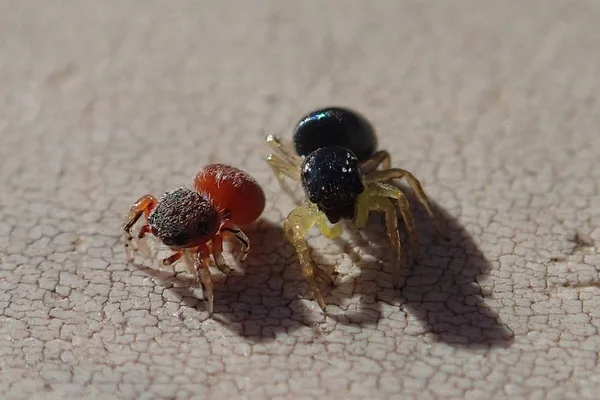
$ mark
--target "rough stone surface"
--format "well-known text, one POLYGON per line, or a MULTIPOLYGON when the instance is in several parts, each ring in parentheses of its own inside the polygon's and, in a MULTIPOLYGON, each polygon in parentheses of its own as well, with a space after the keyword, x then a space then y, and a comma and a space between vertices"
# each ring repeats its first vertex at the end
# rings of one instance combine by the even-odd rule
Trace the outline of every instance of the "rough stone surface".
POLYGON ((2 399, 317 398, 596 399, 600 383, 600 283, 595 242, 600 240, 600 74, 600 4, 595 1, 531 1, 525 2, 275 1, 70 1, 0 1, 0 391, 2 399), (329 269, 338 264, 337 288, 325 292, 332 314, 325 322, 302 280, 292 249, 283 239, 280 224, 293 203, 281 193, 265 162, 267 133, 290 135, 294 124, 304 113, 327 104, 353 107, 370 118, 396 165, 413 171, 422 181, 448 227, 449 243, 437 239, 429 221, 417 210, 421 236, 422 265, 405 267, 401 291, 391 289, 392 257, 377 217, 362 234, 348 234, 338 242, 311 235, 315 258, 329 269), (138 196, 190 185, 198 168, 216 161, 240 166, 263 184, 268 201, 263 221, 247 230, 253 245, 244 273, 226 278, 215 272, 215 319, 209 320, 190 275, 126 264, 118 230, 129 206, 138 196))

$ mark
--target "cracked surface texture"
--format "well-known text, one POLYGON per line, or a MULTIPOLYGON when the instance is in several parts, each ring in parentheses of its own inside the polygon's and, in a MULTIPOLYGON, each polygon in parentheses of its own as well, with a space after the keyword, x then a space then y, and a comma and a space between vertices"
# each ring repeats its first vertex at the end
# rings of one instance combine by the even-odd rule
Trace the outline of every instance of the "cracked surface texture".
POLYGON ((2 399, 125 398, 319 398, 596 399, 600 383, 600 284, 595 241, 600 240, 600 101, 599 3, 592 1, 475 2, 357 1, 249 2, 71 1, 46 3, 0 1, 0 389, 2 399), (374 217, 365 231, 331 242, 313 233, 310 239, 315 259, 331 271, 338 264, 335 289, 324 291, 332 316, 325 321, 308 294, 291 247, 285 241, 279 226, 294 203, 282 194, 264 159, 268 150, 262 139, 270 132, 290 137, 295 121, 308 110, 334 104, 353 107, 371 119, 394 165, 411 170, 420 178, 448 228, 450 242, 437 239, 430 223, 417 208, 423 262, 402 271, 402 290, 394 291, 390 283, 392 255, 383 235, 382 220, 374 217), (233 164, 251 173, 264 187, 268 201, 263 221, 247 229, 253 248, 241 275, 227 277, 215 272, 215 320, 207 319, 199 290, 188 274, 126 264, 119 228, 130 203, 145 193, 157 194, 191 183, 198 168, 216 161, 233 164))

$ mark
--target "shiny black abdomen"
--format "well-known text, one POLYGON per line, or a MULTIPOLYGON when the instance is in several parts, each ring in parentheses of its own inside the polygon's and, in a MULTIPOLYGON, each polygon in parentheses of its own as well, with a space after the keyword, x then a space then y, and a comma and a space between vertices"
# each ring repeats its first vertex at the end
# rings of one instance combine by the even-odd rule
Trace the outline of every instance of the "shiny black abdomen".
POLYGON ((299 155, 305 156, 322 147, 337 146, 344 147, 352 151, 361 162, 369 158, 375 151, 377 147, 377 139, 374 129, 368 120, 355 111, 346 108, 336 107, 327 107, 308 113, 300 120, 296 126, 293 137, 294 148, 299 155))

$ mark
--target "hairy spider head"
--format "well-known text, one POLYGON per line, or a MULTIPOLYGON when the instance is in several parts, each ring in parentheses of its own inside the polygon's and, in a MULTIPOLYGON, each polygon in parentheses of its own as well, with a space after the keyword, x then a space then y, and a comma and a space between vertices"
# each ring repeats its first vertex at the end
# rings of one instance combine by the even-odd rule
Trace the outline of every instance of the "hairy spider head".
POLYGON ((217 211, 208 198, 195 191, 185 187, 181 187, 166 193, 160 198, 148 218, 152 233, 166 245, 172 248, 184 248, 203 243, 211 239, 217 233, 220 223, 220 217, 217 211))
POLYGON ((364 191, 359 162, 355 154, 346 148, 337 146, 322 147, 307 155, 303 162, 301 173, 302 186, 310 201, 315 204, 327 217, 331 223, 337 223, 341 218, 350 219, 354 217, 357 198, 364 191))

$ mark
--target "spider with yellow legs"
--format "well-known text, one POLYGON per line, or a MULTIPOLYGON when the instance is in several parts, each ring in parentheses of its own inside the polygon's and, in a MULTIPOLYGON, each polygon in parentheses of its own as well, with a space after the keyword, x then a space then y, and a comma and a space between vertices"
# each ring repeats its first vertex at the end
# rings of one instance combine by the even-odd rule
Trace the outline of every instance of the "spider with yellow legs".
POLYGON ((312 294, 322 310, 326 311, 326 305, 317 283, 317 277, 331 285, 334 281, 313 262, 306 238, 309 231, 316 226, 325 238, 334 238, 342 234, 341 219, 351 220, 358 229, 364 229, 371 211, 384 213, 387 236, 396 255, 397 267, 394 271, 393 284, 397 287, 403 265, 402 248, 398 226, 399 216, 404 222, 408 235, 410 254, 413 260, 418 261, 418 240, 415 223, 407 197, 398 187, 388 184, 393 180, 405 178, 429 215, 435 220, 434 212, 420 182, 409 171, 391 167, 390 156, 386 151, 375 151, 377 142, 373 129, 364 118, 352 110, 332 107, 310 112, 298 123, 294 135, 294 145, 297 155, 276 137, 269 134, 266 140, 274 153, 267 156, 267 161, 284 190, 291 193, 285 178, 301 183, 306 198, 303 203, 291 211, 284 222, 284 233, 296 250, 303 275, 309 285, 312 294))

